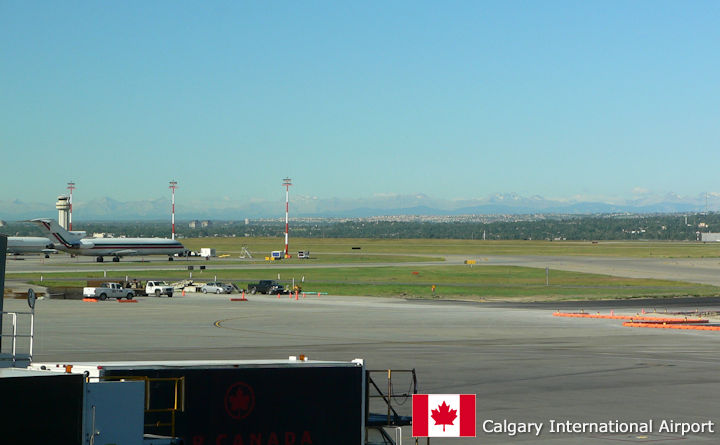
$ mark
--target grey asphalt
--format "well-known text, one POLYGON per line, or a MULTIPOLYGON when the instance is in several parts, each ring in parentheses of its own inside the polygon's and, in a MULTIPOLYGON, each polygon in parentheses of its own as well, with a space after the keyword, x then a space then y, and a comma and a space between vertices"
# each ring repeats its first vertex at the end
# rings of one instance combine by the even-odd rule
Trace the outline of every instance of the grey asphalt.
MULTIPOLYGON (((416 369, 422 393, 477 393, 478 438, 472 439, 432 439, 431 444, 476 443, 584 443, 645 442, 718 443, 718 434, 682 435, 676 434, 560 434, 548 432, 549 420, 587 422, 667 420, 694 422, 717 421, 720 384, 717 332, 652 330, 622 327, 621 321, 553 318, 554 306, 538 304, 527 306, 450 302, 428 302, 366 297, 309 296, 299 300, 256 295, 246 302, 231 302, 227 295, 190 294, 171 298, 140 298, 138 303, 122 304, 113 301, 94 303, 66 300, 40 300, 37 305, 35 361, 54 361, 216 359, 274 359, 306 353, 311 359, 342 360, 365 359, 369 369, 416 369), (539 436, 483 433, 484 421, 545 422, 544 432, 539 436)), ((6 299, 5 310, 25 310, 23 300, 6 299)), ((405 392, 410 382, 399 374, 393 381, 397 392, 405 392)), ((615 313, 636 313, 641 309, 624 303, 615 313)), ((607 306, 584 305, 584 310, 608 312, 607 306)), ((409 415, 409 400, 397 408, 409 415)), ((403 441, 410 442, 410 430, 406 428, 403 441)), ((379 375, 380 387, 387 384, 379 375)))

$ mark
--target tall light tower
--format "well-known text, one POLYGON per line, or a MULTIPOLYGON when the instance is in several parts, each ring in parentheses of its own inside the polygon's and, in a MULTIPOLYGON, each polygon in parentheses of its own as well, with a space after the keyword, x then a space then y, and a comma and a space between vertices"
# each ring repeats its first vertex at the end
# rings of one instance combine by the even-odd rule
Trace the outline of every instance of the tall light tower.
POLYGON ((174 180, 169 182, 169 187, 172 191, 172 220, 171 218, 172 224, 172 238, 174 241, 175 237, 175 191, 178 186, 177 185, 177 181, 174 181, 174 180))
POLYGON ((73 195, 73 191, 76 187, 75 188, 75 183, 71 181, 67 183, 68 187, 66 188, 70 191, 69 196, 69 209, 68 230, 72 232, 72 211, 73 195))
POLYGON ((286 200, 285 231, 285 258, 289 258, 288 236, 289 228, 289 188, 292 184, 290 178, 283 179, 283 184, 286 188, 286 200))

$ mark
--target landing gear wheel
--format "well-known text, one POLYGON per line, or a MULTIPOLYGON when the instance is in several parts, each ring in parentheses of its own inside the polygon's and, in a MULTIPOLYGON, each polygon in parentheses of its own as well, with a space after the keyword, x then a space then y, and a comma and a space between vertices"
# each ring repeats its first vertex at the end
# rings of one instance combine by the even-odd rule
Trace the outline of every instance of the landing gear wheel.
POLYGON ((120 260, 120 258, 118 257, 113 257, 112 261, 115 262, 119 262, 120 260))
POLYGON ((104 260, 102 256, 98 256, 96 259, 96 262, 102 263, 104 260))

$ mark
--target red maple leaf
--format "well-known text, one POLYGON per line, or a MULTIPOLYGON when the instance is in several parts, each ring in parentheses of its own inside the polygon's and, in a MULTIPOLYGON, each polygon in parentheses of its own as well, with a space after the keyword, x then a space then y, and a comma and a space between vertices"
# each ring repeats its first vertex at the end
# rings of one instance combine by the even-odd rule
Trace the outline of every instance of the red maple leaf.
POLYGON ((234 411, 243 411, 247 410, 250 401, 250 397, 241 390, 243 389, 238 389, 234 395, 230 396, 229 400, 230 400, 231 409, 234 411))
POLYGON ((444 400, 442 405, 438 405, 438 409, 431 410, 431 416, 435 422, 435 425, 443 425, 443 433, 445 430, 445 425, 453 425, 454 420, 457 418, 457 410, 451 409, 449 405, 448 406, 444 400))

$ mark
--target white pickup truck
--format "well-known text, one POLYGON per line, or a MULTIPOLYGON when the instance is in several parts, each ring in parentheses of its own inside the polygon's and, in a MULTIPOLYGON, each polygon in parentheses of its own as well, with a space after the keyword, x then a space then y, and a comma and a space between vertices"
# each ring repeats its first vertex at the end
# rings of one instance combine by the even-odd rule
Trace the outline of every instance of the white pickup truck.
POLYGON ((173 297, 174 288, 163 281, 148 281, 146 285, 145 291, 147 295, 154 295, 158 297, 162 295, 166 295, 169 297, 173 297))
POLYGON ((83 296, 87 298, 96 298, 100 300, 105 300, 108 298, 115 298, 119 300, 123 298, 131 299, 135 296, 133 290, 128 288, 123 288, 119 283, 103 283, 97 287, 84 287, 83 292, 83 296))

